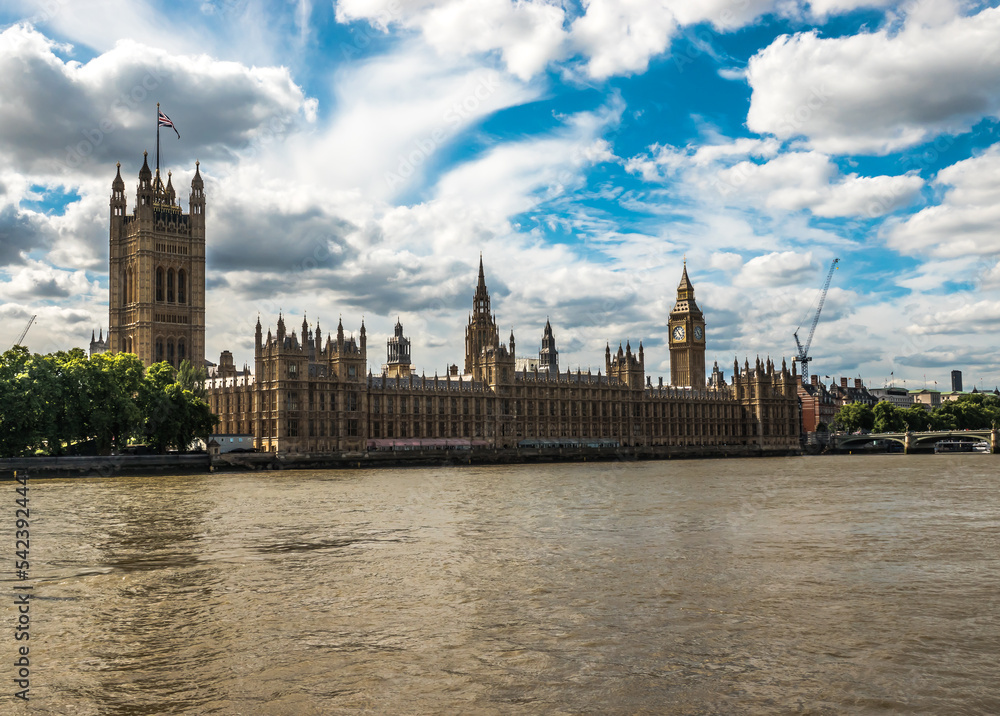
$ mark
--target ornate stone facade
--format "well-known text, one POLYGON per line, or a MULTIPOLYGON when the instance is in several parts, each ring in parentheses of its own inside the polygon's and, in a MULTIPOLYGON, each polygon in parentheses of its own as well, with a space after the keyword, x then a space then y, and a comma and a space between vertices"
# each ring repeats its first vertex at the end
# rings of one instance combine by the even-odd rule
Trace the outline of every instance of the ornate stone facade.
POLYGON ((154 178, 144 155, 133 214, 126 214, 125 185, 120 173, 120 166, 113 182, 110 203, 110 245, 108 350, 135 353, 147 367, 155 362, 166 361, 176 366, 186 358, 196 367, 204 365, 205 353, 205 204, 204 185, 197 162, 189 198, 189 213, 185 214, 177 203, 171 177, 163 185, 158 169, 154 178))
MULTIPOLYGON (((694 302, 694 293, 685 268, 671 325, 683 325, 687 331, 701 326, 701 338, 671 342, 671 354, 686 358, 679 385, 654 385, 645 375, 644 348, 619 347, 615 355, 607 345, 604 373, 515 369, 514 334, 506 344, 500 342, 481 263, 467 329, 464 374, 449 369, 443 377, 390 371, 391 359, 380 375, 367 374, 366 332, 362 322, 358 341, 345 335, 342 324, 324 346, 318 323, 313 331, 304 319, 300 337, 286 332, 283 318, 279 316, 276 335, 263 337, 259 319, 256 331, 254 376, 220 376, 208 380, 209 401, 221 420, 218 430, 225 433, 253 432, 258 449, 282 453, 315 454, 384 449, 428 449, 448 447, 586 446, 743 445, 792 450, 799 446, 798 377, 782 363, 780 370, 769 360, 735 364, 731 385, 726 383, 716 365, 710 387, 706 387, 704 371, 704 318, 694 302)), ((389 358, 405 344, 409 362, 409 345, 397 324, 397 334, 388 340, 389 358)), ((554 359, 555 344, 549 325, 544 334, 554 359)))

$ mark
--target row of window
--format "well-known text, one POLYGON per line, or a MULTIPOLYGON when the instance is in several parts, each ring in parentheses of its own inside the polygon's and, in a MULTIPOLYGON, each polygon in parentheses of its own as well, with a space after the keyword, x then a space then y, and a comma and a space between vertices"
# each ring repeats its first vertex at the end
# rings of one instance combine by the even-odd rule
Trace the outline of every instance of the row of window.
POLYGON ((187 246, 173 244, 159 243, 155 243, 155 250, 159 252, 186 255, 190 252, 187 246))
POLYGON ((161 302, 187 304, 189 299, 187 287, 187 275, 184 269, 175 270, 171 268, 165 270, 161 267, 157 267, 155 275, 155 302, 161 302))
POLYGON ((171 338, 166 339, 159 337, 155 339, 155 362, 159 362, 166 361, 175 367, 179 367, 180 363, 187 358, 186 343, 184 338, 175 339, 171 338))
MULTIPOLYGON (((308 420, 308 437, 315 437, 332 436, 331 429, 335 422, 322 420, 318 421, 308 420)), ((346 437, 360 437, 360 420, 350 418, 346 423, 346 437)), ((300 437, 299 419, 288 419, 286 423, 286 437, 300 437)), ((262 421, 262 429, 266 431, 269 429, 271 438, 277 437, 278 423, 276 419, 262 421)))

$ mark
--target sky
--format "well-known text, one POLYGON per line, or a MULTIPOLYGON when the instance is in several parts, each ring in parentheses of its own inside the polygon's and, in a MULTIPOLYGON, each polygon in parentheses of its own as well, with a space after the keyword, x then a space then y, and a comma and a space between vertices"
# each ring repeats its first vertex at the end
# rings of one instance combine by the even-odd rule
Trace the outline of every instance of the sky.
POLYGON ((367 325, 370 369, 379 372, 396 319, 405 327, 417 371, 431 375, 463 360, 465 332, 481 254, 502 340, 514 331, 518 356, 537 355, 546 318, 551 320, 562 368, 602 369, 605 345, 644 343, 647 376, 670 376, 666 325, 685 260, 707 323, 707 357, 730 375, 734 357, 793 358, 796 329, 805 341, 831 261, 840 258, 810 350, 816 375, 863 377, 867 384, 949 389, 951 369, 963 370, 965 389, 1000 385, 996 338, 1000 323, 1000 9, 984 2, 853 0, 341 0, 335 2, 0 0, 0 349, 12 345, 32 314, 38 316, 25 342, 34 353, 88 346, 92 330, 108 327, 108 196, 120 161, 131 212, 143 150, 154 152, 157 101, 181 133, 161 133, 161 158, 185 207, 195 161, 199 159, 207 198, 207 358, 231 349, 238 365, 253 362, 253 324, 301 326, 303 316, 329 333, 341 318, 349 334, 367 325))

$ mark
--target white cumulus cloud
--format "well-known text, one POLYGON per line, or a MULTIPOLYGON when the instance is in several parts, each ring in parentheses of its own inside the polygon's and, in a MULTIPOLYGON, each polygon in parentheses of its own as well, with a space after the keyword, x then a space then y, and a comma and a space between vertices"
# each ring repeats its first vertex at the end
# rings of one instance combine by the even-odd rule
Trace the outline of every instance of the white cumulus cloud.
POLYGON ((982 154, 956 163, 938 172, 934 182, 937 186, 948 187, 939 203, 924 209, 893 227, 888 234, 887 242, 890 247, 902 253, 912 255, 921 254, 939 258, 948 258, 958 255, 996 256, 1000 249, 1000 145, 995 144, 982 154))
POLYGON ((882 154, 924 142, 939 134, 966 131, 983 116, 1000 116, 1000 8, 988 8, 974 15, 932 24, 921 22, 918 16, 911 17, 896 34, 887 29, 827 39, 814 32, 780 37, 750 60, 747 77, 753 91, 746 124, 752 131, 782 138, 805 137, 811 147, 830 154, 851 153, 882 154))

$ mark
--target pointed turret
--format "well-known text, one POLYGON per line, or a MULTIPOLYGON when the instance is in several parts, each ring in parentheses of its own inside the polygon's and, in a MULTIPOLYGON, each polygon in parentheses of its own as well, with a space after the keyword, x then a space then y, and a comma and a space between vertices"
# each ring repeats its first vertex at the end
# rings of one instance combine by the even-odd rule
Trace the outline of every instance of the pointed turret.
POLYGON ((165 196, 167 200, 170 204, 174 204, 175 202, 176 193, 172 184, 172 172, 168 172, 168 179, 167 184, 165 190, 165 196))
POLYGON ((678 300, 694 300, 694 290, 693 285, 690 280, 686 268, 686 261, 685 259, 683 266, 682 276, 677 290, 678 300))
POLYGON ((366 335, 367 335, 364 321, 363 317, 360 329, 360 349, 362 353, 366 353, 366 335))
POLYGON ((111 238, 112 242, 116 241, 121 235, 121 224, 124 220, 126 209, 125 186, 120 170, 121 166, 120 161, 117 165, 116 177, 113 179, 110 201, 111 225, 111 238))
POLYGON ((554 375, 558 374, 558 354, 551 325, 547 317, 543 333, 542 344, 539 354, 539 365, 540 369, 554 375))
POLYGON ((138 176, 139 180, 136 204, 138 208, 151 206, 153 193, 152 174, 148 164, 148 152, 144 152, 144 160, 138 176))
POLYGON ((196 160, 196 171, 191 183, 192 188, 197 188, 204 189, 204 183, 202 178, 200 174, 200 161, 196 160))
POLYGON ((277 324, 276 337, 279 344, 279 348, 284 347, 284 341, 286 333, 285 325, 283 320, 283 316, 279 311, 279 318, 277 324))
POLYGON ((474 296, 473 315, 472 317, 473 321, 479 316, 484 316, 488 321, 491 317, 490 298, 486 284, 485 279, 483 260, 481 254, 480 258, 477 287, 474 296))
POLYGON ((148 185, 152 180, 152 172, 148 164, 148 152, 144 150, 144 161, 142 167, 140 168, 139 175, 140 182, 146 180, 148 185))
POLYGON ((255 330, 255 347, 258 348, 262 347, 262 327, 259 314, 258 315, 255 330))
POLYGON ((196 171, 191 183, 191 188, 189 196, 189 203, 192 226, 197 228, 203 231, 205 219, 205 205, 204 183, 200 174, 200 162, 196 161, 196 171))

